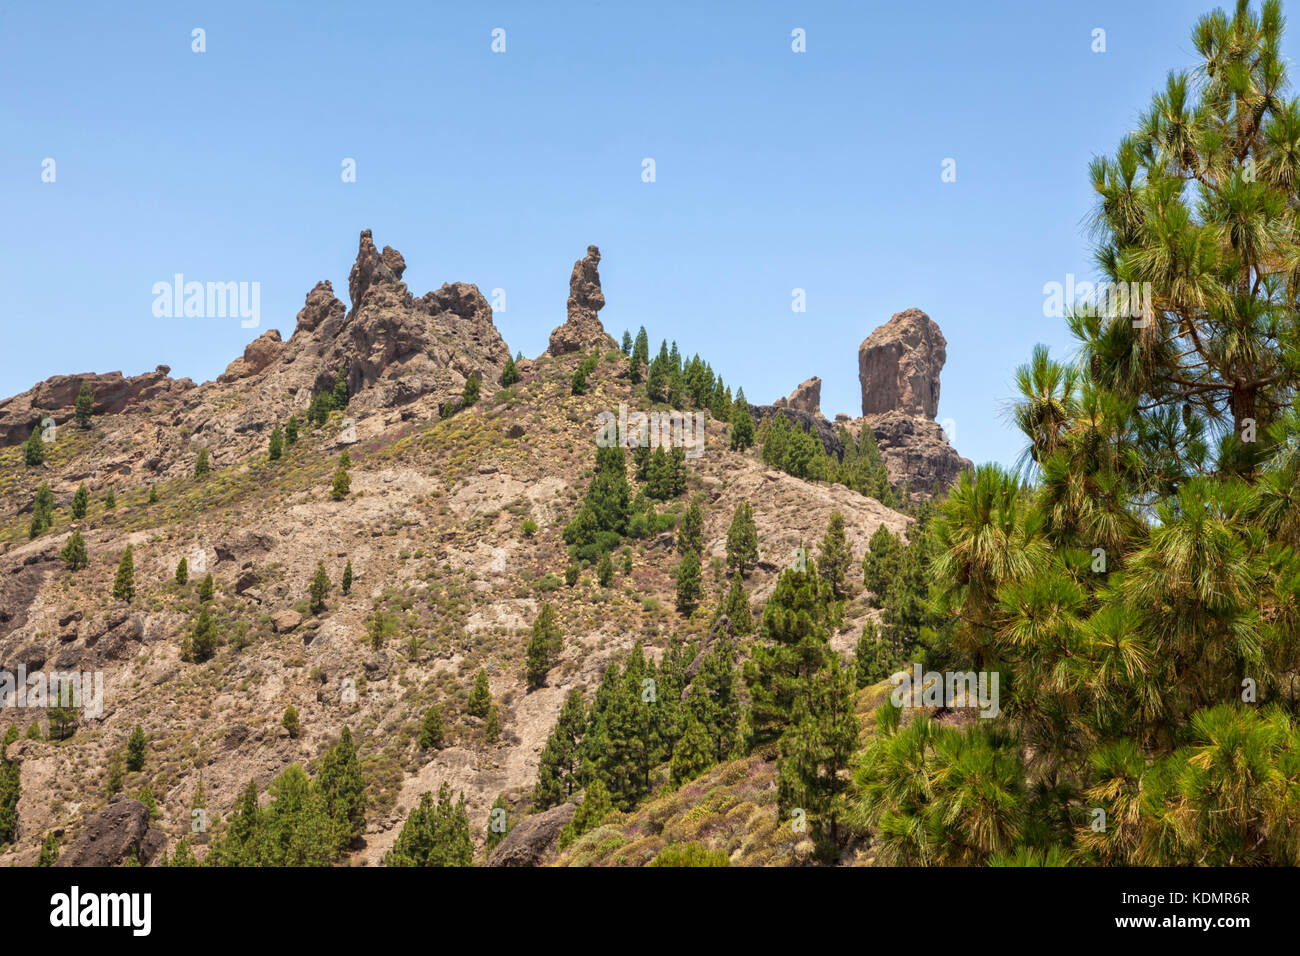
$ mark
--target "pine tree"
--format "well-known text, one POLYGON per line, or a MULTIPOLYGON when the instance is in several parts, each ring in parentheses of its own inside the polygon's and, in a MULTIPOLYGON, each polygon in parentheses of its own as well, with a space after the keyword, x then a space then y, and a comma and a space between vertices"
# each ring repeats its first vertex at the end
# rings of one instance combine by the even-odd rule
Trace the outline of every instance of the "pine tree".
POLYGON ((614 570, 612 561, 609 552, 607 551, 601 554, 597 567, 597 579, 601 587, 607 587, 612 580, 614 570))
POLYGON ((692 499, 684 517, 677 538, 677 548, 679 553, 684 554, 692 550, 698 555, 702 555, 704 546, 703 533, 703 519, 699 495, 692 499))
POLYGON ((578 807, 571 821, 562 829, 559 842, 561 847, 566 847, 578 837, 600 824, 613 809, 609 792, 600 780, 595 780, 586 789, 582 803, 578 807))
POLYGON ((621 344, 621 352, 626 356, 630 357, 633 347, 633 341, 629 332, 625 330, 622 337, 621 344))
POLYGON ((485 854, 489 855, 496 846, 503 840, 510 830, 510 826, 508 814, 508 806, 502 794, 498 794, 489 812, 484 847, 485 854))
POLYGON ((598 694, 593 721, 597 726, 590 729, 584 741, 596 758, 584 769, 603 782, 614 805, 622 810, 630 810, 649 792, 651 771, 659 759, 655 727, 656 711, 668 702, 657 693, 651 694, 645 680, 652 679, 639 642, 634 647, 626 666, 621 673, 616 666, 608 669, 605 680, 610 686, 603 698, 598 694))
POLYGON ((572 395, 581 395, 585 394, 587 386, 587 374, 585 365, 580 365, 573 373, 570 380, 571 392, 572 395))
POLYGON ((42 483, 35 494, 31 508, 33 517, 29 529, 29 537, 34 538, 50 529, 53 523, 53 512, 55 505, 53 493, 48 483, 42 483))
POLYGON ((147 499, 148 504, 156 504, 159 499, 159 495, 156 486, 150 484, 147 499))
POLYGON ((349 398, 349 387, 345 369, 341 366, 337 371, 330 398, 330 404, 334 410, 343 411, 347 409, 349 398))
POLYGON ((215 589, 215 584, 212 573, 207 573, 199 586, 198 597, 200 602, 206 604, 210 602, 214 599, 215 589))
POLYGON ((484 668, 480 668, 477 674, 467 703, 466 710, 470 715, 484 719, 492 705, 492 700, 488 676, 484 668))
POLYGON ((496 744, 500 738, 501 728, 501 721, 499 709, 494 703, 489 708, 484 727, 485 738, 489 744, 496 744))
POLYGON ((282 717, 282 725, 289 735, 291 739, 297 739, 301 731, 298 712, 293 705, 288 705, 285 710, 282 717))
POLYGON ((188 582, 188 563, 187 558, 183 557, 178 562, 175 573, 175 580, 178 586, 185 586, 188 582))
POLYGON ((93 413, 94 397, 89 381, 83 379, 75 404, 75 417, 78 424, 83 429, 89 427, 93 413))
POLYGON ((346 564, 342 577, 341 584, 341 593, 345 596, 350 595, 353 579, 353 572, 350 560, 346 564))
POLYGON ((219 642, 219 636, 216 624, 213 620, 206 604, 201 610, 193 628, 182 648, 182 656, 198 664, 207 660, 214 654, 219 642))
POLYGON ((269 443, 268 454, 271 461, 279 460, 282 456, 284 444, 284 438, 283 431, 277 422, 270 436, 269 443))
POLYGON ((467 408, 471 407, 479 402, 481 386, 481 377, 479 371, 473 371, 466 380, 462 394, 461 401, 461 408, 467 408))
POLYGON ((741 703, 739 689, 739 676, 736 666, 737 649, 732 641, 724 640, 717 643, 704 659, 687 702, 689 712, 695 716, 705 730, 710 748, 711 762, 719 762, 730 758, 739 744, 741 717, 741 703))
POLYGON ((321 762, 315 783, 322 793, 326 813, 336 822, 340 832, 341 849, 365 832, 366 791, 359 760, 349 726, 345 726, 337 742, 327 750, 321 762))
POLYGON ((141 725, 136 724, 128 739, 126 750, 126 769, 130 772, 138 772, 144 768, 147 740, 141 725))
POLYGON ((726 615, 731 622, 734 633, 738 636, 747 636, 754 633, 754 621, 741 575, 737 570, 733 575, 729 590, 723 603, 720 608, 720 612, 726 615))
POLYGON ((587 717, 581 690, 573 687, 568 695, 540 757, 537 780, 533 793, 534 808, 539 811, 549 809, 567 800, 580 788, 581 744, 586 731, 587 717))
POLYGON ((345 467, 340 466, 336 471, 333 480, 330 493, 333 500, 340 501, 344 499, 350 492, 350 476, 345 467))
POLYGON ((854 674, 856 686, 862 688, 883 680, 897 669, 891 655, 883 642, 878 639, 875 624, 869 620, 864 626, 855 650, 854 663, 854 674))
POLYGON ((134 567, 132 548, 129 544, 121 559, 116 575, 112 591, 113 597, 130 603, 135 596, 134 567))
POLYGON ((648 353, 648 337, 643 325, 638 332, 631 354, 629 365, 629 377, 632 384, 640 384, 643 374, 642 370, 649 360, 648 353))
POLYGON ((902 547, 898 540, 885 525, 880 524, 869 540, 868 549, 863 560, 863 584, 871 594, 870 601, 872 607, 882 607, 891 585, 898 578, 902 547))
POLYGON ((20 769, 22 765, 16 760, 6 759, 0 762, 0 844, 12 844, 17 834, 17 805, 21 795, 20 769))
POLYGON ((555 620, 555 612, 549 603, 545 603, 534 623, 531 639, 527 647, 526 674, 527 682, 530 690, 544 686, 547 673, 561 650, 563 636, 555 620))
POLYGON ((837 600, 845 595, 845 588, 852 558, 846 539, 844 515, 836 510, 830 517, 818 559, 818 566, 823 579, 830 585, 833 595, 837 600))
POLYGON ((627 481, 624 449, 616 445, 596 448, 596 473, 588 487, 583 503, 574 519, 564 528, 563 538, 575 559, 591 562, 597 561, 601 553, 617 547, 628 528, 631 511, 631 496, 627 481))
POLYGON ((810 679, 805 689, 795 700, 793 719, 779 741, 778 785, 778 806, 782 816, 787 817, 796 808, 803 810, 822 858, 830 863, 837 858, 844 838, 843 821, 847 814, 847 793, 851 783, 848 772, 857 744, 859 726, 854 707, 854 683, 850 674, 842 670, 837 659, 832 655, 827 666, 810 679))
POLYGON ((508 355, 506 364, 500 377, 499 382, 502 387, 508 387, 516 383, 521 379, 514 358, 508 355))
POLYGON ((79 486, 72 500, 71 507, 71 516, 76 520, 84 519, 87 513, 89 501, 89 491, 84 483, 79 486))
POLYGON ((397 867, 464 867, 472 865, 473 849, 464 795, 460 794, 458 802, 453 803, 450 786, 444 780, 440 786, 436 805, 430 792, 423 793, 418 806, 412 810, 393 847, 384 858, 385 865, 397 867))
POLYGON ((64 561, 69 571, 76 571, 86 567, 88 563, 87 549, 83 537, 79 531, 74 530, 58 556, 64 561))
POLYGON ((828 625, 829 588, 822 583, 813 561, 809 560, 805 569, 788 568, 780 575, 772 595, 763 611, 759 643, 745 667, 745 679, 751 694, 751 735, 757 745, 777 738, 790 720, 796 701, 813 675, 822 668, 830 656, 828 625))
POLYGON ((196 478, 201 478, 209 473, 210 469, 210 458, 208 448, 201 448, 198 453, 193 470, 193 476, 196 478))
POLYGON ((742 501, 737 506, 728 531, 726 547, 726 556, 728 571, 733 574, 738 573, 743 577, 757 565, 758 555, 757 528, 754 520, 752 507, 748 501, 742 501))
POLYGON ((317 614, 325 609, 325 603, 332 586, 322 562, 318 562, 318 568, 312 580, 309 590, 309 608, 313 614, 317 614))
POLYGON ((702 579, 699 555, 694 551, 687 551, 676 570, 676 607, 680 613, 689 615, 701 599, 702 579))
POLYGON ((54 832, 50 832, 44 837, 36 865, 38 867, 52 867, 57 860, 58 856, 58 838, 54 832))
POLYGON ((30 467, 38 466, 44 463, 46 457, 45 453, 44 444, 38 424, 23 444, 23 451, 24 463, 30 467))
POLYGON ((285 436, 286 444, 291 446, 297 442, 299 435, 299 423, 296 416, 290 416, 285 428, 285 436))
POLYGON ((745 451, 755 443, 755 428, 748 404, 744 396, 743 389, 739 389, 731 408, 731 426, 729 438, 730 448, 735 451, 745 451))
POLYGON ((688 717, 685 731, 673 751, 670 768, 671 779, 674 786, 679 786, 697 777, 713 765, 712 746, 704 727, 693 714, 688 717))
POLYGON ((124 755, 120 752, 114 752, 109 759, 106 775, 106 794, 110 797, 122 791, 124 783, 125 769, 124 755))
POLYGON ((444 742, 444 727, 440 709, 437 705, 433 705, 426 712, 421 724, 419 740, 419 747, 424 750, 433 749, 442 749, 444 742))
POLYGON ((116 500, 114 491, 111 488, 106 491, 104 502, 105 510, 113 510, 116 506, 116 500))

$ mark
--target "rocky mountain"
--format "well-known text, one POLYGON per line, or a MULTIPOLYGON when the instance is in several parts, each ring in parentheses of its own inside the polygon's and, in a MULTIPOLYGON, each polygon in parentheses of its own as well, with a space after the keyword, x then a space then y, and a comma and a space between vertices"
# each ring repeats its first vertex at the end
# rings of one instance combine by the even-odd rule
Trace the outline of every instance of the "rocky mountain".
POLYGON ((596 314, 605 306, 605 299, 601 288, 598 267, 601 258, 599 250, 595 245, 590 245, 584 258, 575 262, 570 279, 570 293, 567 302, 567 318, 565 323, 552 331, 547 352, 554 357, 589 348, 608 348, 614 345, 596 314))
POLYGON ((953 449, 943 428, 935 422, 940 391, 940 374, 946 359, 946 341, 937 323, 919 309, 911 308, 895 314, 888 322, 875 329, 859 346, 858 361, 862 416, 855 418, 840 412, 831 423, 820 412, 821 379, 815 376, 803 382, 788 396, 765 406, 751 406, 756 422, 782 411, 803 430, 816 430, 828 454, 839 456, 843 453, 839 427, 859 441, 863 427, 871 429, 893 486, 907 483, 913 492, 923 495, 952 486, 960 472, 974 466, 953 449))
MULTIPOLYGON (((191 805, 201 784, 213 826, 228 818, 251 778, 266 802, 268 785, 293 762, 315 772, 324 751, 348 726, 360 752, 369 793, 365 832, 346 855, 353 865, 378 865, 421 795, 445 782, 465 796, 478 843, 492 802, 502 795, 514 819, 527 811, 541 751, 571 688, 591 697, 608 664, 622 661, 637 640, 653 660, 664 654, 672 635, 705 641, 729 581, 724 560, 728 527, 739 502, 753 504, 760 556, 745 585, 759 615, 780 574, 840 511, 854 563, 880 525, 904 537, 913 520, 843 486, 809 482, 764 467, 755 451, 729 451, 724 422, 709 422, 704 455, 687 460, 686 491, 662 507, 678 519, 692 496, 703 503, 703 608, 686 617, 673 610, 677 556, 673 531, 628 540, 609 586, 584 567, 570 586, 560 579, 570 558, 563 535, 590 481, 598 413, 646 399, 596 315, 604 304, 595 245, 574 265, 567 314, 541 357, 517 363, 523 378, 506 388, 497 384, 510 354, 476 285, 453 282, 416 299, 402 282, 405 260, 364 231, 348 281, 349 307, 322 280, 308 294, 287 342, 274 330, 262 334, 212 383, 172 380, 166 367, 143 377, 90 376, 96 412, 84 430, 70 418, 82 375, 51 379, 0 406, 5 446, 0 449, 0 671, 99 672, 104 684, 102 713, 81 713, 67 739, 58 739, 44 710, 0 710, 0 730, 12 723, 22 735, 5 752, 21 771, 15 840, 0 852, 0 864, 31 865, 49 833, 62 838, 65 861, 104 865, 157 859, 188 834, 202 857, 207 836, 192 833, 191 805), (529 689, 523 662, 533 623, 544 603, 554 607, 564 643, 543 687, 529 689), (26 465, 19 445, 38 421, 47 412, 61 424, 42 464, 26 465), (468 690, 483 667, 502 728, 495 736, 467 706, 468 690), (146 762, 112 787, 113 767, 137 724, 149 740, 146 762), (305 421, 313 397, 333 389, 341 369, 349 399, 317 427, 305 421), (213 655, 200 661, 184 652, 206 607, 220 637, 213 655), (436 703, 447 727, 441 748, 419 747, 420 720, 436 703), (34 498, 42 483, 53 491, 51 527, 30 536, 34 498), (131 547, 136 592, 127 599, 113 595, 120 559, 131 547), (272 460, 267 439, 294 414, 300 436, 272 460), (72 571, 59 556, 75 531, 85 542, 89 564, 72 571), (572 394, 570 379, 594 347, 597 360, 584 394, 572 394), (332 583, 322 608, 313 609, 307 595, 320 567, 332 583), (482 381, 480 401, 461 409, 465 380, 477 371, 482 381), (346 447, 351 487, 338 495, 331 484, 346 447), (73 494, 84 484, 90 493, 84 517, 72 517, 73 494), (209 451, 211 472, 194 475, 199 449, 209 451), (292 733, 281 720, 292 705, 301 727, 292 733), (200 599, 197 586, 210 573, 213 599, 200 599), (346 566, 354 576, 347 594, 340 589, 346 566), (183 558, 190 579, 176 579, 183 558)), ((533 862, 571 804, 496 849, 501 862, 533 862)), ((876 610, 855 590, 830 641, 846 657, 876 610)), ((819 419, 815 384, 807 384, 791 412, 819 419)))
POLYGON ((952 485, 961 471, 974 467, 971 461, 960 456, 952 447, 944 430, 935 422, 940 392, 940 373, 946 361, 946 341, 938 325, 920 309, 911 308, 893 315, 888 322, 874 330, 859 347, 859 376, 862 398, 862 418, 856 428, 871 427, 893 483, 907 480, 911 487, 922 493, 952 485))

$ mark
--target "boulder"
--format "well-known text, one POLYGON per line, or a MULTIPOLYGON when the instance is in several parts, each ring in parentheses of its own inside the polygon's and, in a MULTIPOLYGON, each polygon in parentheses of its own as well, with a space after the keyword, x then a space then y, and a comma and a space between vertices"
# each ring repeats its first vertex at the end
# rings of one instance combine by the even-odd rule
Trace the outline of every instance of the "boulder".
POLYGON ((120 865, 130 859, 138 860, 144 866, 166 845, 166 834, 150 825, 148 809, 141 802, 118 795, 102 809, 85 820, 80 832, 63 850, 54 865, 58 867, 104 867, 120 865))
POLYGON ((302 623, 302 615, 291 609, 283 609, 274 613, 271 617, 272 629, 277 633, 290 633, 302 623))
POLYGON ((525 867, 538 865, 554 852, 558 844, 560 830, 571 821, 576 811, 576 804, 567 802, 542 813, 529 816, 514 826, 488 857, 487 865, 505 867, 516 866, 525 867))

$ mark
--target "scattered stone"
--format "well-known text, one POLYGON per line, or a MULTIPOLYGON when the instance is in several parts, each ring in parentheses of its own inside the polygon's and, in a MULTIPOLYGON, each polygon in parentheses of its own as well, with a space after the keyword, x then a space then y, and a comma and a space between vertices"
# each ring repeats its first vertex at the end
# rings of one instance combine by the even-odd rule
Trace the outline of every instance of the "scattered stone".
POLYGON ((277 633, 290 633, 302 623, 302 615, 293 609, 283 609, 274 613, 271 617, 272 629, 277 633))

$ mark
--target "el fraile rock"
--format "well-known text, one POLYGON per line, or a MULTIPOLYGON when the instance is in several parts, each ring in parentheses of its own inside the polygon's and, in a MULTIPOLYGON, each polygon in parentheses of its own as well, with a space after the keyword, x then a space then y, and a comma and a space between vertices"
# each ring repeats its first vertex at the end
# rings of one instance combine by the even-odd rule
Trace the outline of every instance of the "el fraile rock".
POLYGON ((588 245, 586 257, 575 262, 571 275, 566 322, 552 331, 549 341, 548 352, 554 357, 589 348, 606 348, 615 346, 596 314, 607 304, 601 288, 598 266, 602 255, 596 245, 588 245))

